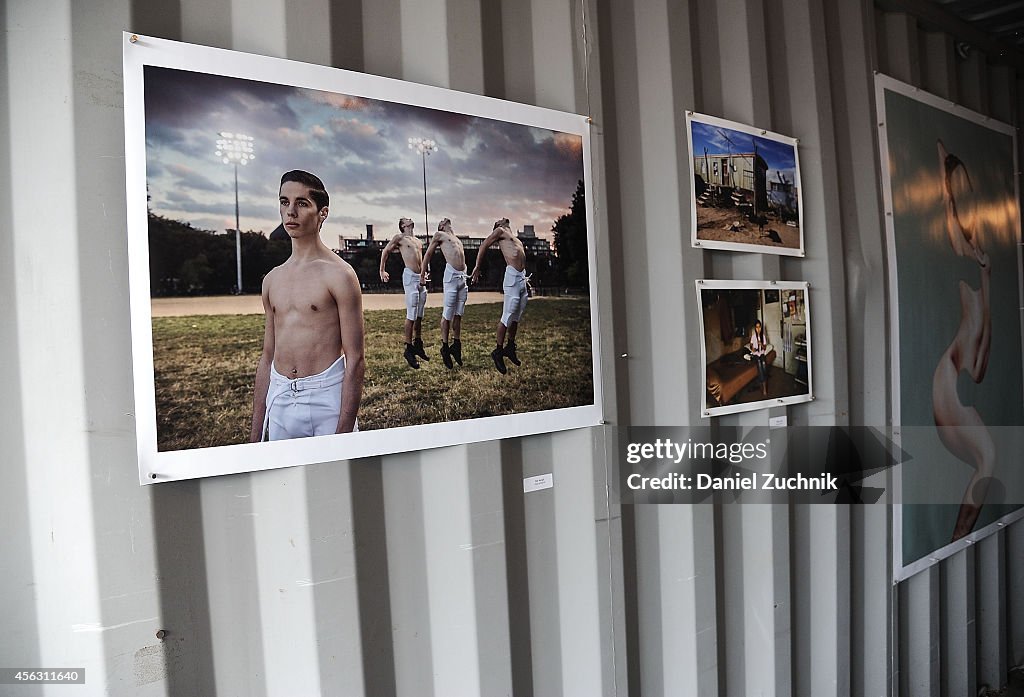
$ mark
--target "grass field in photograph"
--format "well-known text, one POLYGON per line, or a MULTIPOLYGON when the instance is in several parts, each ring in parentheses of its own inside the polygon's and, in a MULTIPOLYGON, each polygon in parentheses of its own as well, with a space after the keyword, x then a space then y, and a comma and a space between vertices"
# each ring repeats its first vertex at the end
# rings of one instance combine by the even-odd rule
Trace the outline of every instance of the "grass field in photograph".
MULTIPOLYGON (((424 341, 430 360, 414 371, 402 358, 404 310, 365 310, 366 374, 359 416, 360 430, 440 422, 593 404, 593 383, 589 301, 584 298, 558 299, 532 298, 524 315, 517 343, 522 367, 511 366, 504 377, 496 371, 489 355, 494 346, 494 330, 501 313, 501 303, 468 306, 462 322, 463 367, 448 371, 439 357, 439 308, 428 308, 424 320, 424 341)), ((253 379, 261 348, 264 319, 262 315, 192 316, 153 318, 153 336, 158 442, 160 452, 248 442, 251 423, 253 379)))

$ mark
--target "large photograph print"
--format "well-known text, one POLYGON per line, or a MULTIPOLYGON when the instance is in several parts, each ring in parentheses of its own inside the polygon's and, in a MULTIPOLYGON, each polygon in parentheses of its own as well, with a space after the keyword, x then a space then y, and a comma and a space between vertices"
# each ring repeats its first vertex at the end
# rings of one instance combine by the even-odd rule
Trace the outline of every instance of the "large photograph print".
POLYGON ((706 368, 701 415, 707 417, 809 401, 813 394, 812 388, 810 314, 807 283, 799 282, 697 280, 696 285, 702 320, 702 362, 706 368))
POLYGON ((896 510, 894 532, 895 578, 903 579, 997 529, 996 523, 1020 515, 1024 491, 1020 463, 1024 417, 1020 306, 1020 224, 1015 171, 1015 140, 1012 128, 881 75, 876 83, 888 228, 894 417, 904 461, 896 473, 895 490, 901 503, 896 510))
POLYGON ((601 422, 592 226, 589 222, 589 133, 584 117, 308 64, 126 35, 124 48, 130 269, 140 477, 145 483, 367 456, 587 426, 601 422))
POLYGON ((687 112, 687 135, 690 148, 694 193, 692 209, 691 241, 694 247, 799 256, 803 256, 802 197, 796 139, 711 116, 687 112))

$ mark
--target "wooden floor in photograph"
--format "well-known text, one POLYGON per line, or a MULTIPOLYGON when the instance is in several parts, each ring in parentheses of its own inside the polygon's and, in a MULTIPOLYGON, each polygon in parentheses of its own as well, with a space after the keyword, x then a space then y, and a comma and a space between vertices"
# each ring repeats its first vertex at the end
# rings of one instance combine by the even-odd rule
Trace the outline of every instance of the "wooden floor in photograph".
POLYGON ((767 389, 767 397, 755 379, 733 398, 730 404, 745 404, 770 399, 776 399, 807 394, 809 386, 797 382, 794 376, 787 373, 780 367, 774 366, 769 369, 767 389))

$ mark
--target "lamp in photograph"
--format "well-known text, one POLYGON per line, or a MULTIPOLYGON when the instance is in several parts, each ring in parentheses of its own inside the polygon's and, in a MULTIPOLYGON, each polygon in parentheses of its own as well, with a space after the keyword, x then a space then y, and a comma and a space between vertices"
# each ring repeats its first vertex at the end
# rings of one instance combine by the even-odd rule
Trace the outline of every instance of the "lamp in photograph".
POLYGON ((426 169, 425 167, 426 157, 438 150, 437 144, 434 140, 417 137, 410 137, 408 140, 408 147, 420 153, 422 160, 423 182, 424 196, 425 234, 429 237, 431 233, 428 219, 426 169))
POLYGON ((245 165, 254 159, 254 138, 244 134, 223 131, 218 133, 215 154, 225 164, 232 164, 234 168, 236 235, 236 293, 242 294, 242 277, 239 202, 238 187, 238 164, 245 165))

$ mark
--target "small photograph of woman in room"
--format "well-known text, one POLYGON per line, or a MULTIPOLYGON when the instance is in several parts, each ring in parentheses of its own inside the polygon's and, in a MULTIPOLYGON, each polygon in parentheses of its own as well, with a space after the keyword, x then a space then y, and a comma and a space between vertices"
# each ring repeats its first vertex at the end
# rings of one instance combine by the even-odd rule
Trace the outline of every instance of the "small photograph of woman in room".
POLYGON ((699 286, 701 305, 706 367, 705 388, 705 415, 744 411, 810 399, 808 317, 805 288, 779 287, 727 287, 705 280, 699 286))
POLYGON ((768 352, 772 347, 770 343, 768 343, 765 330, 760 320, 755 320, 753 328, 750 335, 750 341, 747 345, 750 358, 756 364, 758 373, 758 383, 762 388, 762 392, 767 396, 767 371, 766 360, 768 352))

